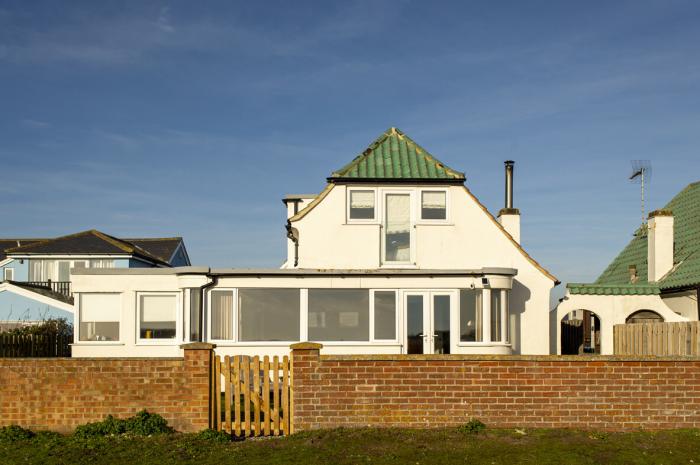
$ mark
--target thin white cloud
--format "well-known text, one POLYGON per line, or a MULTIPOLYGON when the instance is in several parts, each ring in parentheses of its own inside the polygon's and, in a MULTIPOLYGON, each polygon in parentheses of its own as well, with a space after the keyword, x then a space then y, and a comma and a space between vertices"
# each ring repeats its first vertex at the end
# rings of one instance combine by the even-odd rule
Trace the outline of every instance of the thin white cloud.
POLYGON ((43 121, 35 119, 27 118, 20 120, 21 125, 26 127, 33 128, 41 129, 48 128, 52 126, 50 123, 43 121))

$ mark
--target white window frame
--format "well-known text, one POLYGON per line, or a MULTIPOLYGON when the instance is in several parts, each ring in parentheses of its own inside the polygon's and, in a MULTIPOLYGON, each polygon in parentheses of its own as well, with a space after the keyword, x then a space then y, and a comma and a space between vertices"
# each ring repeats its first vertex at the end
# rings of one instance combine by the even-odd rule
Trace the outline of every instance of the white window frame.
POLYGON ((380 191, 382 208, 380 214, 380 267, 393 268, 416 268, 416 236, 415 232, 416 220, 416 210, 415 205, 416 189, 412 188, 400 189, 393 188, 391 189, 381 189, 380 191), (386 196, 392 194, 409 195, 409 214, 411 215, 409 228, 410 236, 409 245, 410 243, 410 258, 408 262, 385 261, 386 253, 385 215, 386 209, 386 196))
POLYGON ((78 293, 74 294, 76 313, 76 317, 74 323, 74 343, 80 345, 123 345, 124 333, 124 313, 123 308, 124 296, 122 292, 87 292, 83 293, 78 293), (116 341, 80 341, 80 328, 82 313, 82 294, 105 294, 118 295, 120 296, 119 325, 119 339, 116 341))
POLYGON ((238 289, 230 287, 215 287, 208 290, 207 295, 207 340, 215 344, 226 345, 232 344, 238 342, 238 313, 237 309, 238 293, 238 289), (232 339, 214 339, 211 337, 212 333, 212 316, 211 312, 212 308, 212 298, 211 296, 213 291, 225 291, 233 293, 232 312, 232 320, 233 324, 232 333, 232 339))
MULTIPOLYGON (((508 311, 510 289, 506 288, 475 288, 481 290, 482 294, 482 341, 473 341, 471 342, 461 341, 458 336, 457 347, 501 346, 510 346, 511 344, 507 337, 509 329, 510 319, 510 315, 508 311), (491 292, 498 292, 501 294, 500 307, 500 312, 502 321, 501 332, 501 341, 492 341, 491 336, 491 292)), ((461 309, 457 308, 457 332, 461 327, 461 309)), ((456 305, 460 305, 459 298, 456 305)))
POLYGON ((399 320, 400 308, 401 310, 399 289, 388 289, 378 288, 376 289, 369 289, 369 307, 370 305, 369 314, 370 321, 369 326, 370 333, 368 342, 375 343, 375 342, 386 343, 399 343, 399 320), (395 299, 395 337, 392 339, 379 339, 375 337, 375 292, 393 292, 395 299))
POLYGON ((380 209, 379 207, 380 201, 378 198, 378 189, 375 187, 355 187, 349 188, 346 188, 346 220, 347 224, 374 224, 381 223, 380 209), (351 193, 356 191, 365 192, 372 192, 374 196, 374 218, 370 219, 352 219, 350 215, 351 199, 351 193))
POLYGON ((182 322, 180 316, 182 313, 182 302, 181 291, 144 291, 142 292, 136 292, 136 308, 137 308, 135 325, 136 333, 136 345, 178 345, 182 343, 183 339, 182 322), (175 297, 175 303, 176 307, 174 313, 176 325, 176 330, 175 337, 171 339, 141 339, 140 334, 141 300, 141 296, 171 296, 175 297))
POLYGON ((423 188, 419 188, 417 193, 416 212, 416 224, 450 224, 451 219, 450 210, 451 212, 450 195, 450 189, 446 187, 427 187, 423 188), (422 219, 422 200, 424 192, 445 192, 445 203, 446 215, 445 219, 422 219))
POLYGON ((3 271, 3 280, 6 281, 14 281, 14 272, 15 272, 14 268, 6 267, 5 267, 3 271))

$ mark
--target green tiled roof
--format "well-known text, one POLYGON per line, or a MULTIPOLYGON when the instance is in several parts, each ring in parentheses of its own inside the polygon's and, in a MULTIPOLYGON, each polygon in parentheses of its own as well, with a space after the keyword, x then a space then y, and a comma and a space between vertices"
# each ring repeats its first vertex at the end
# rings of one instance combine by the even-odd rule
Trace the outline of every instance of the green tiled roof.
MULTIPOLYGON (((663 209, 672 211, 674 218, 674 266, 671 271, 655 284, 660 290, 695 287, 700 285, 700 181, 689 185, 674 197, 663 209)), ((566 286, 572 294, 594 292, 582 292, 594 288, 619 288, 623 285, 633 288, 648 288, 647 233, 646 227, 640 227, 635 233, 631 241, 598 278, 592 285, 582 285, 573 283, 566 286), (630 285, 629 274, 630 265, 636 265, 638 283, 630 285)))
POLYGON ((451 169, 441 162, 399 130, 392 127, 375 140, 366 150, 347 165, 331 174, 328 181, 349 180, 386 179, 397 180, 443 180, 447 182, 459 181, 464 182, 465 178, 464 174, 451 169))
POLYGON ((602 295, 646 295, 659 294, 660 292, 659 286, 654 284, 631 284, 609 285, 570 283, 566 285, 571 294, 602 295))

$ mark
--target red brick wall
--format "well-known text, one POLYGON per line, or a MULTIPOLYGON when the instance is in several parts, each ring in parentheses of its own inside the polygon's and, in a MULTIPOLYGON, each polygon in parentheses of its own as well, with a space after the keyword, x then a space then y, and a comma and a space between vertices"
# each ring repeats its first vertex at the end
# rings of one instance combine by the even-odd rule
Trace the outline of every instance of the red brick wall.
POLYGON ((319 428, 373 426, 430 427, 460 425, 475 417, 492 427, 566 427, 622 430, 639 428, 660 429, 667 428, 700 427, 700 360, 601 357, 521 356, 319 356, 319 350, 306 343, 301 349, 293 350, 293 415, 295 431, 319 428))
POLYGON ((180 431, 197 431, 209 426, 210 362, 212 347, 208 344, 191 344, 185 347, 184 358, 174 359, 142 359, 14 358, 0 358, 0 426, 15 424, 38 430, 46 429, 67 432, 82 424, 99 421, 109 414, 122 418, 130 416, 142 409, 159 414, 166 418, 171 426, 180 431))

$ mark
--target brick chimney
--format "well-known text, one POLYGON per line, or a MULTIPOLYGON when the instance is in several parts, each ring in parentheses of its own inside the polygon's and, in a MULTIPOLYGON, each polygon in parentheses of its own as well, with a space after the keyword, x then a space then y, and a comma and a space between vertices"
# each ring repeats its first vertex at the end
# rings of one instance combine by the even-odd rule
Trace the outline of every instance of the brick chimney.
POLYGON ((667 210, 657 210, 650 213, 647 225, 648 229, 648 278, 649 282, 656 282, 669 272, 672 268, 674 264, 674 218, 671 211, 667 210))
POLYGON ((518 209, 513 207, 513 175, 514 161, 510 160, 504 161, 505 169, 505 206, 498 214, 498 221, 503 227, 513 238, 518 243, 520 243, 520 214, 518 209))

